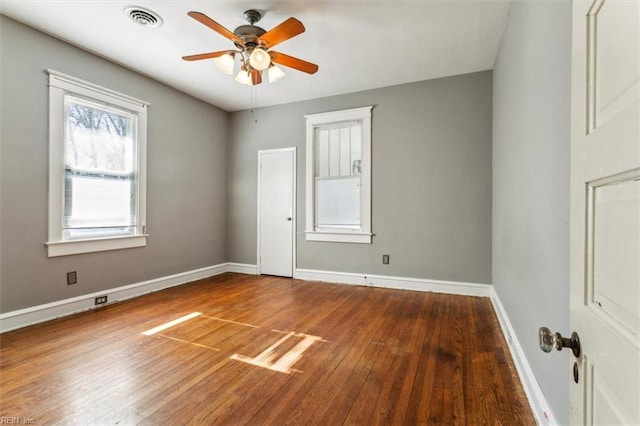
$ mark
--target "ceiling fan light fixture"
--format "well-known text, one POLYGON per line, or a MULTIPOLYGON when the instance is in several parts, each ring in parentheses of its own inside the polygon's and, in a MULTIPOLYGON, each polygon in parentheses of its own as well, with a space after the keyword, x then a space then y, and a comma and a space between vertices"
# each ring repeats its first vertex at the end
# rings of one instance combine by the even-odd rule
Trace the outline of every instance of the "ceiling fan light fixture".
POLYGON ((235 63, 234 54, 232 53, 226 53, 214 59, 217 68, 222 72, 227 75, 232 75, 234 70, 235 63))
POLYGON ((252 68, 261 71, 267 69, 271 63, 271 59, 268 53, 262 48, 257 47, 253 49, 250 55, 249 61, 252 68))
POLYGON ((235 78, 235 81, 241 84, 252 86, 253 84, 251 77, 248 71, 241 69, 235 78))
POLYGON ((272 64, 268 69, 268 73, 269 83, 274 83, 283 78, 286 74, 281 68, 277 66, 272 64))

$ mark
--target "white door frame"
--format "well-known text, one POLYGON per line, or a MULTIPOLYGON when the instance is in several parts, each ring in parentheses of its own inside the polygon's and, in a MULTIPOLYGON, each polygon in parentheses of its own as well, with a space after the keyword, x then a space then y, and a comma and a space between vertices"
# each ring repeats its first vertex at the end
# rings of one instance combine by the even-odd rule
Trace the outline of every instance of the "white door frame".
POLYGON ((296 267, 297 250, 296 246, 297 234, 297 205, 296 201, 297 197, 297 154, 296 147, 285 148, 258 150, 257 173, 257 239, 256 244, 257 248, 256 269, 256 274, 261 275, 261 248, 260 250, 261 232, 260 216, 261 208, 260 198, 261 190, 261 175, 260 171, 261 163, 261 156, 264 154, 278 152, 293 152, 292 177, 293 177, 292 188, 292 227, 293 230, 292 235, 292 278, 295 273, 296 267))

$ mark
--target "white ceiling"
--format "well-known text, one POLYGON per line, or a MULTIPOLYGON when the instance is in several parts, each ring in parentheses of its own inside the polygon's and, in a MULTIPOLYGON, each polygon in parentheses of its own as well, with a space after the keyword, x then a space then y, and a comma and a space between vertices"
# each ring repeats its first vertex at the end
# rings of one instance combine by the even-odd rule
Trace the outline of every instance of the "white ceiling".
POLYGON ((503 32, 510 4, 507 0, 319 1, 208 1, 186 0, 160 1, 132 0, 0 0, 1 13, 167 84, 200 99, 229 111, 279 104, 346 93, 447 76, 492 69, 503 32), (311 75, 283 67, 287 77, 271 85, 267 82, 253 88, 242 86, 217 70, 213 60, 190 62, 182 61, 181 56, 234 48, 231 42, 188 16, 189 11, 200 11, 232 31, 238 26, 246 24, 242 12, 251 8, 263 11, 265 17, 256 24, 268 30, 293 15, 306 26, 306 32, 282 43, 275 50, 318 64, 319 72, 311 75), (141 27, 130 21, 123 11, 130 6, 140 6, 154 11, 164 19, 164 25, 158 28, 141 27))

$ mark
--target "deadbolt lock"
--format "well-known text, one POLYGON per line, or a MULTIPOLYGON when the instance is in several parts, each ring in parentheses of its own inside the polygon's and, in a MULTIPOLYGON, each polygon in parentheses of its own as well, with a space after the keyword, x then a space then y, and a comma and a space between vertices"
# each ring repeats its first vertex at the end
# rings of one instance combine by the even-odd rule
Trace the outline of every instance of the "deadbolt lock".
POLYGON ((553 333, 546 327, 540 327, 539 332, 539 344, 542 351, 549 353, 554 347, 559 351, 566 347, 571 349, 575 357, 579 357, 581 352, 580 342, 578 335, 575 331, 572 333, 570 338, 563 337, 559 332, 553 333))

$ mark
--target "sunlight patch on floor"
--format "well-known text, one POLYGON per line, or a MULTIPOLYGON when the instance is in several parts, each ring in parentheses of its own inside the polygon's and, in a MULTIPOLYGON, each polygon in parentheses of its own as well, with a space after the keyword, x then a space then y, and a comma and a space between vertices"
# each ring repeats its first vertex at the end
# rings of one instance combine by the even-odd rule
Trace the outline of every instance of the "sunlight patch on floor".
POLYGON ((182 323, 199 316, 202 315, 200 312, 194 312, 166 323, 148 330, 142 333, 143 335, 150 336, 182 323))

